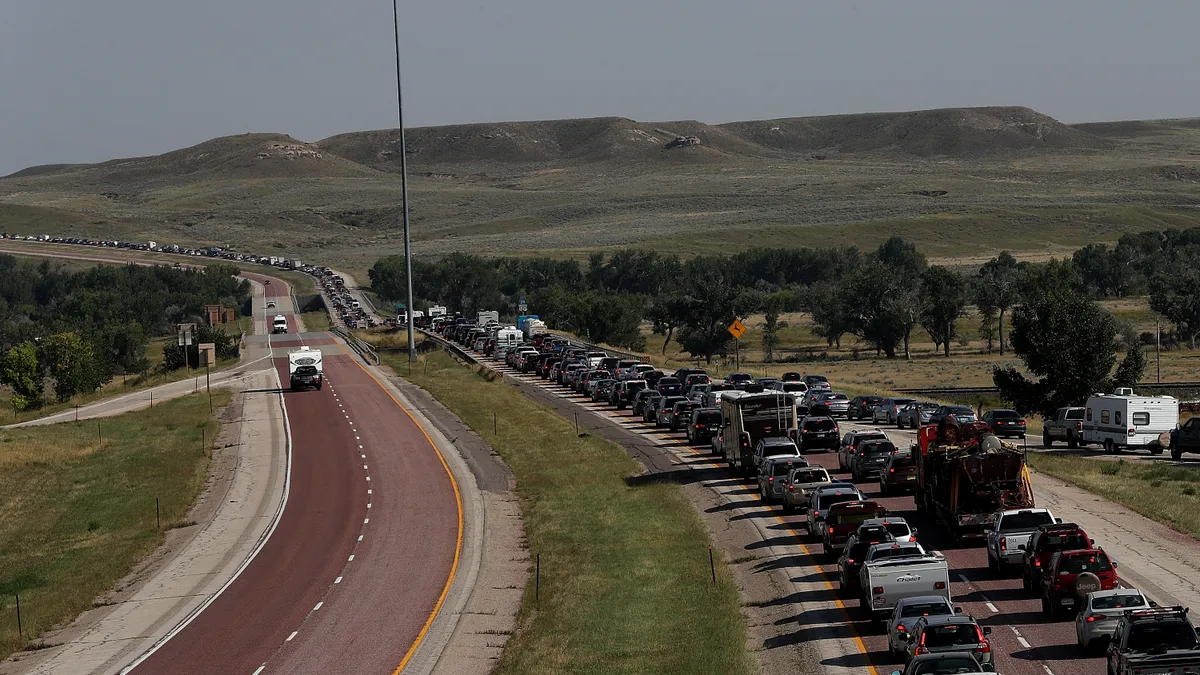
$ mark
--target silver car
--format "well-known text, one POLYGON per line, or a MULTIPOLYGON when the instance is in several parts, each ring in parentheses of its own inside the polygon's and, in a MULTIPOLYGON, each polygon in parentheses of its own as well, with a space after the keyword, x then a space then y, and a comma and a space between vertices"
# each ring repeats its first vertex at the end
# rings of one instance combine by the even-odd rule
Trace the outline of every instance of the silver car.
POLYGON ((773 502, 783 500, 787 486, 788 477, 796 468, 807 466, 807 460, 800 457, 779 456, 766 458, 759 466, 758 480, 760 496, 763 502, 769 504, 773 502))
POLYGON ((878 404, 874 408, 872 412, 872 423, 897 424, 899 413, 904 407, 913 402, 912 398, 885 398, 878 404))
POLYGON ((1084 652, 1091 652, 1097 648, 1103 648, 1113 636, 1120 618, 1125 610, 1144 609, 1152 606, 1149 600, 1138 589, 1118 588, 1089 593, 1083 607, 1076 617, 1076 626, 1077 642, 1084 652))
POLYGON ((931 402, 912 402, 901 408, 896 417, 896 423, 899 428, 911 428, 915 429, 922 425, 929 423, 932 413, 938 408, 938 404, 931 402))
POLYGON ((832 481, 826 469, 814 466, 794 468, 792 473, 788 476, 783 497, 783 507, 785 511, 807 507, 812 494, 819 488, 829 485, 832 481))

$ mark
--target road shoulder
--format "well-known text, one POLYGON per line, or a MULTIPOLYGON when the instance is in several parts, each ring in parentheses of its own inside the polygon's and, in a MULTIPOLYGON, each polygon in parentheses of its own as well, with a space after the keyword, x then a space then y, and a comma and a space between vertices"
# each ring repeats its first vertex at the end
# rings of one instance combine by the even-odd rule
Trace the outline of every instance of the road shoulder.
POLYGON ((514 626, 531 565, 528 551, 524 545, 524 528, 512 473, 486 442, 427 392, 399 377, 385 367, 377 370, 442 450, 463 492, 464 520, 464 545, 458 573, 445 603, 404 672, 419 675, 484 675, 492 671, 514 626), (478 495, 476 508, 470 508, 472 492, 478 495))
POLYGON ((269 370, 248 379, 249 388, 260 393, 238 395, 222 414, 223 430, 215 442, 206 486, 186 519, 197 524, 167 532, 166 543, 145 559, 106 596, 95 600, 96 608, 81 615, 69 625, 42 637, 42 643, 55 646, 32 652, 21 652, 0 666, 0 675, 35 673, 72 674, 119 672, 193 615, 232 580, 265 539, 280 512, 286 491, 288 451, 286 423, 277 394, 267 393, 279 386, 269 370))

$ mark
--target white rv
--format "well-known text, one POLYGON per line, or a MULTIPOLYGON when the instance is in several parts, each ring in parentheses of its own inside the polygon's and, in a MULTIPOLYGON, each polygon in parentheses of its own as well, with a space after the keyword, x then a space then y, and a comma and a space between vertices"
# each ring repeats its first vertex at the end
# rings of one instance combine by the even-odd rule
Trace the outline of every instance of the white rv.
POLYGON ((1179 401, 1172 396, 1136 396, 1132 389, 1120 388, 1113 394, 1095 394, 1087 400, 1083 425, 1083 441, 1088 444, 1100 444, 1110 453, 1122 448, 1145 448, 1155 455, 1161 454, 1169 444, 1169 433, 1178 426, 1179 410, 1179 401))
POLYGON ((447 308, 443 306, 437 305, 433 305, 428 308, 428 314, 430 318, 443 317, 447 316, 447 308))
POLYGON ((508 327, 500 329, 496 333, 496 337, 495 348, 498 353, 507 353, 507 351, 521 345, 523 341, 523 336, 522 332, 514 327, 508 327))
POLYGON ((287 333, 288 331, 288 326, 286 317, 282 315, 276 315, 274 318, 271 330, 272 334, 287 333))
POLYGON ((530 319, 524 322, 524 333, 526 337, 531 338, 536 335, 547 332, 546 325, 543 321, 536 319, 530 319))
POLYGON ((322 354, 319 349, 313 349, 308 346, 303 346, 298 349, 288 352, 290 384, 292 390, 298 390, 310 386, 320 390, 323 383, 323 373, 322 354))

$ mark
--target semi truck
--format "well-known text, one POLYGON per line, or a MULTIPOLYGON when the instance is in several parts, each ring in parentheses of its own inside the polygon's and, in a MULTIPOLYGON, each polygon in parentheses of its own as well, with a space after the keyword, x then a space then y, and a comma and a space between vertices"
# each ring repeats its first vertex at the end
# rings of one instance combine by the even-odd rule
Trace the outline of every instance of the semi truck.
POLYGON ((290 386, 292 390, 298 390, 308 387, 313 387, 320 391, 323 383, 323 373, 322 354, 319 349, 314 349, 308 346, 302 346, 297 349, 288 352, 290 386))
POLYGON ((927 514, 943 524, 954 541, 983 538, 1000 511, 1032 508, 1035 504, 1025 455, 1019 448, 1001 442, 982 421, 960 424, 952 417, 946 417, 939 424, 921 426, 916 449, 917 479, 915 498, 917 510, 927 514))

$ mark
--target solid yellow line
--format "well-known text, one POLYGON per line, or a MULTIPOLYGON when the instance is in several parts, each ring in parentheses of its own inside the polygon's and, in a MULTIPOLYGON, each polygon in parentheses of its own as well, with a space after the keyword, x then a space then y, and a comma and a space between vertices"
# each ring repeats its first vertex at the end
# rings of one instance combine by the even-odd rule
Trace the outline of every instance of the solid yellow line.
POLYGON ((437 455, 452 485, 456 500, 458 523, 456 547, 451 572, 433 609, 416 638, 392 674, 399 675, 413 656, 427 634, 434 620, 444 603, 457 572, 462 548, 464 522, 462 498, 458 484, 444 457, 428 433, 408 409, 368 370, 358 361, 357 357, 349 352, 340 341, 335 341, 341 350, 352 359, 354 363, 364 371, 413 422, 425 437, 437 455))

